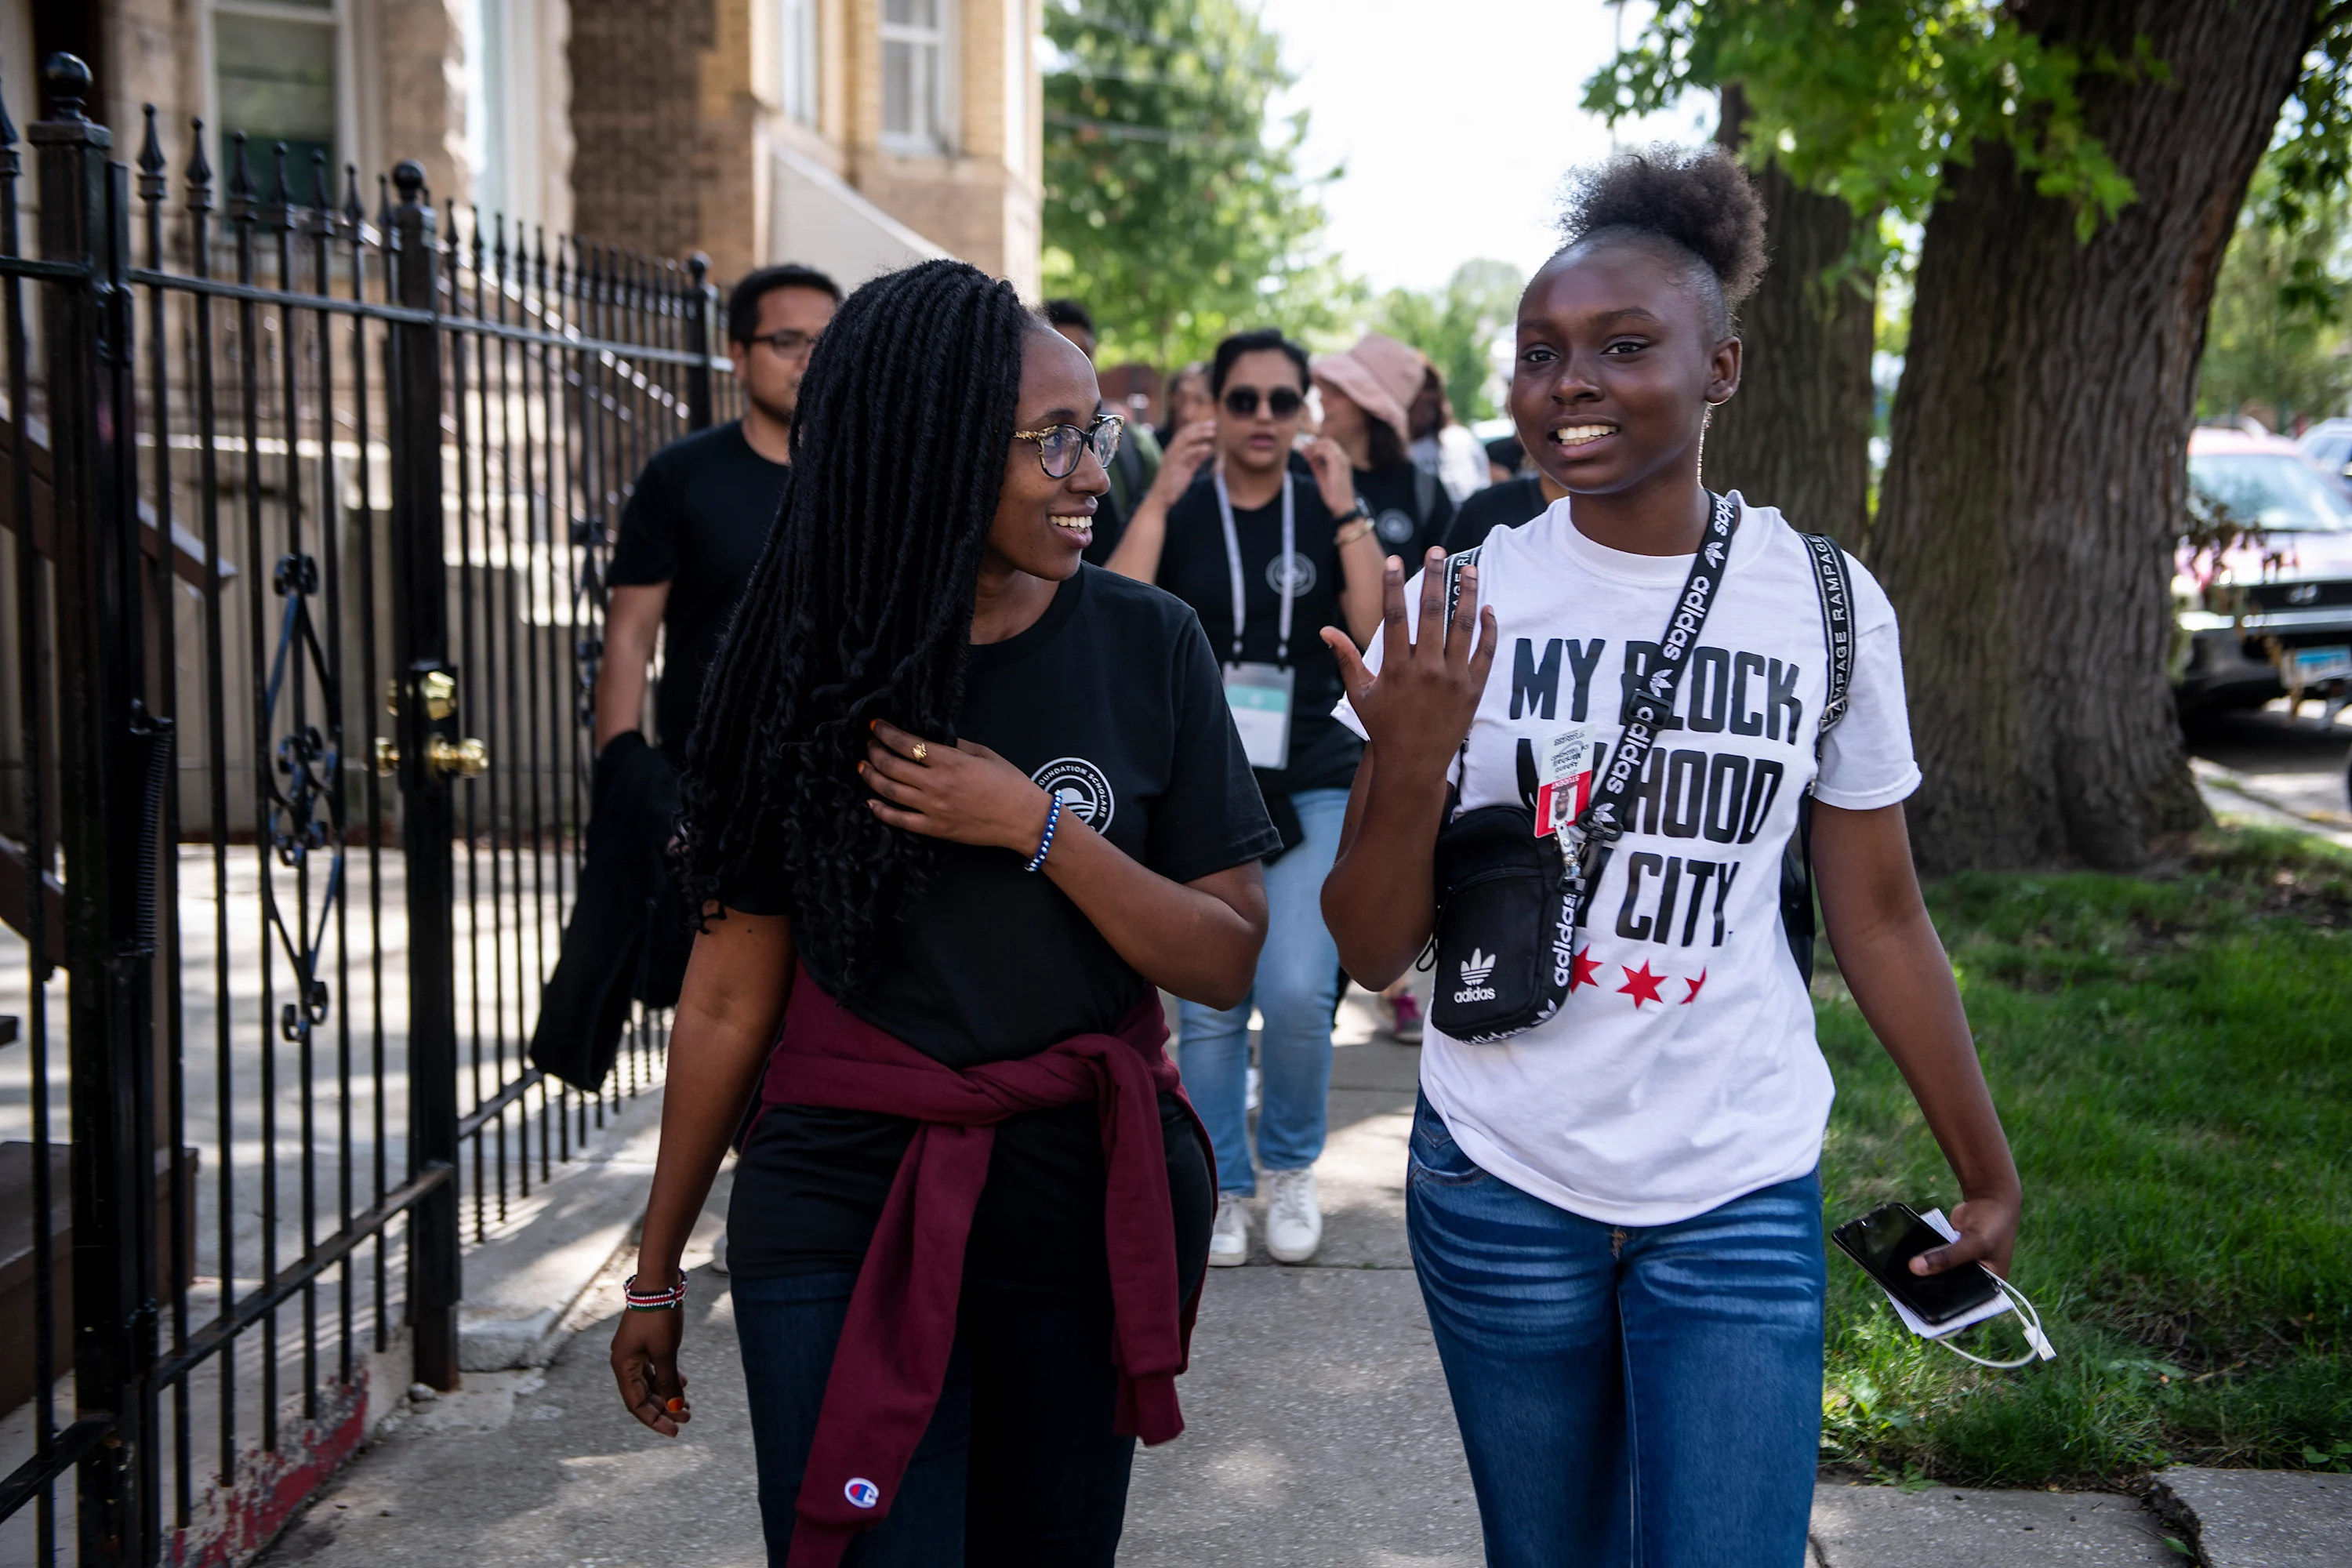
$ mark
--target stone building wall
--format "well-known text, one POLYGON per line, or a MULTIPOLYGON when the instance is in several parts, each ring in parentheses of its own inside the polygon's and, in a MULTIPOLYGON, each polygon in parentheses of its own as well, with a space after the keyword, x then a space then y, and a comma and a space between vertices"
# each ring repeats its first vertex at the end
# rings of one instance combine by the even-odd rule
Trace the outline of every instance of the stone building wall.
POLYGON ((680 255, 700 247, 704 212, 701 120, 704 57, 718 45, 719 5, 741 11, 747 0, 572 0, 570 45, 575 228, 583 237, 658 255, 680 255))

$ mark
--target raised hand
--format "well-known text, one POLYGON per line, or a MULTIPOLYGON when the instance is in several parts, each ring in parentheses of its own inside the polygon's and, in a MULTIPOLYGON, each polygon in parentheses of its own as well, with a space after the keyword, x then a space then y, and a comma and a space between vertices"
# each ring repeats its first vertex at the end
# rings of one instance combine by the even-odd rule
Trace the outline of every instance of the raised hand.
POLYGON ((1328 437, 1318 437, 1306 447, 1304 454, 1316 480, 1319 493, 1327 508, 1335 515, 1348 510, 1357 504, 1353 483, 1353 466, 1344 448, 1328 437))
POLYGON ((1178 428, 1163 453, 1162 461, 1150 491, 1165 505, 1173 505, 1197 478, 1202 467, 1213 456, 1216 427, 1214 419, 1202 419, 1178 428))
POLYGON ((1387 558, 1382 574, 1381 667, 1375 676, 1343 632, 1327 626, 1321 634, 1338 658, 1344 689, 1371 741, 1381 773, 1411 778, 1444 771, 1468 731, 1496 656, 1499 631, 1493 609, 1479 605, 1476 563, 1464 567, 1457 612, 1447 621, 1444 552, 1432 548, 1424 561, 1417 639, 1405 612, 1405 568, 1397 557, 1387 558))

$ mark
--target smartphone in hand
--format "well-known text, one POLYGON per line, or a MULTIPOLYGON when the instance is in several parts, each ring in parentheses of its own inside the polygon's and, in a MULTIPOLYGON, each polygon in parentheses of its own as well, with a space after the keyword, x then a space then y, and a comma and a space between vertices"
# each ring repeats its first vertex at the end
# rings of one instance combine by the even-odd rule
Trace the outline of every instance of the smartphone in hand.
POLYGON ((1905 1204, 1890 1203, 1836 1228, 1831 1238, 1892 1296, 1930 1326, 1948 1322, 1990 1303, 2000 1295, 1991 1275, 1981 1264, 1970 1263, 1937 1275, 1915 1275, 1908 1267, 1912 1259, 1948 1242, 1905 1204))

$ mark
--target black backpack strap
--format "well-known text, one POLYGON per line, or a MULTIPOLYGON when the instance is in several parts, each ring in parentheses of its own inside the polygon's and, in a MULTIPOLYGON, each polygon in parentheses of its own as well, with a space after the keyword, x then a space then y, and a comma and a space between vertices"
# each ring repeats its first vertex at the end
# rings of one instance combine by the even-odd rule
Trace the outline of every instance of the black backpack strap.
POLYGON ((1848 707, 1855 652, 1851 586, 1843 552, 1834 540, 1825 535, 1801 533, 1815 578, 1829 660, 1826 699, 1816 734, 1817 757, 1829 731, 1842 720, 1848 707))
MULTIPOLYGON (((1827 535, 1800 533, 1815 579, 1828 661, 1825 700, 1816 730, 1816 755, 1819 759, 1828 733, 1843 718, 1848 708, 1855 652, 1851 583, 1842 548, 1827 535)), ((1784 926, 1793 959, 1808 982, 1813 973, 1816 936, 1810 846, 1812 790, 1810 785, 1800 800, 1798 822, 1783 857, 1782 910, 1784 926)))
POLYGON ((1458 607, 1461 592, 1461 574, 1465 567, 1476 563, 1484 545, 1478 545, 1449 555, 1444 562, 1447 624, 1449 630, 1458 607))

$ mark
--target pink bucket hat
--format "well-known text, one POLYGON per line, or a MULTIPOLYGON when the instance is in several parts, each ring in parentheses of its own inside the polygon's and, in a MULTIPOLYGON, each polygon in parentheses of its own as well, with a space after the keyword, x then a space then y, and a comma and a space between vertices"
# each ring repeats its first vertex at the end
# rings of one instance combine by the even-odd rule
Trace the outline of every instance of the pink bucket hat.
POLYGON ((1391 426, 1401 444, 1410 444, 1408 409, 1423 389, 1429 363, 1422 353, 1385 334, 1369 331, 1350 350, 1317 356, 1310 363, 1314 379, 1339 390, 1365 411, 1366 415, 1391 426))

